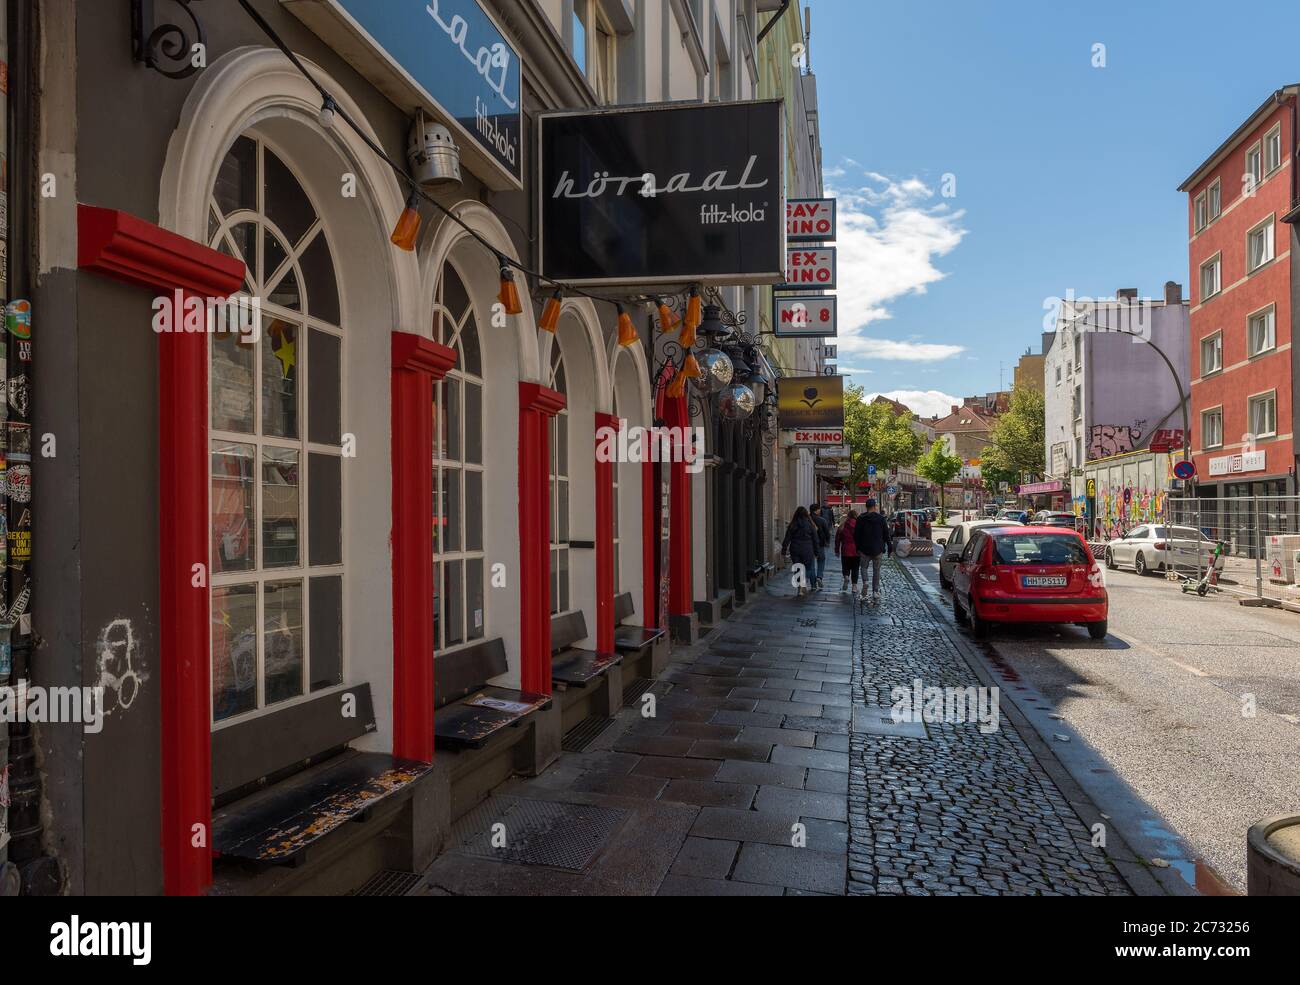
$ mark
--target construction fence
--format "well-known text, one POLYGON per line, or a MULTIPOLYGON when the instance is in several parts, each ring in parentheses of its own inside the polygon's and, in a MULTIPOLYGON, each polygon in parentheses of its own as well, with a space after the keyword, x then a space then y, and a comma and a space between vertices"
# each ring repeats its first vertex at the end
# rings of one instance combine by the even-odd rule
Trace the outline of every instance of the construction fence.
POLYGON ((1182 552, 1187 562, 1178 566, 1190 568, 1195 563, 1197 576, 1213 561, 1216 545, 1221 543, 1224 559, 1218 583, 1220 590, 1274 604, 1285 604, 1289 608, 1300 606, 1300 496, 1246 496, 1214 498, 1165 496, 1162 506, 1162 521, 1172 529, 1189 528, 1201 534, 1196 549, 1182 552))

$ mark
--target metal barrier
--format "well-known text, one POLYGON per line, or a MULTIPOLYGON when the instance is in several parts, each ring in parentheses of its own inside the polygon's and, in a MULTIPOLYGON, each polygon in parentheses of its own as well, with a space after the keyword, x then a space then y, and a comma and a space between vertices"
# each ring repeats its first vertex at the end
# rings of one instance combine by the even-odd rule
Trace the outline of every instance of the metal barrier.
POLYGON ((1170 497, 1164 503, 1163 522, 1172 527, 1192 528, 1204 536, 1193 553, 1198 575, 1208 564, 1216 542, 1223 541, 1225 560, 1219 582, 1220 590, 1300 609, 1300 496, 1170 497))

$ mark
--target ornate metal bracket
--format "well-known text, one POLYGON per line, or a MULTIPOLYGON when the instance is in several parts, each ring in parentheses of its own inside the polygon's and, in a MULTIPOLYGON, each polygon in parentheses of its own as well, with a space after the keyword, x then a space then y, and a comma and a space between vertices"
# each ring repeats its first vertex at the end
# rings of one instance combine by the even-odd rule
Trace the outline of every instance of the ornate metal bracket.
POLYGON ((196 0, 166 0, 181 10, 189 24, 155 23, 154 0, 131 0, 131 23, 132 53, 135 60, 171 79, 184 79, 196 73, 202 66, 194 63, 193 50, 195 44, 206 46, 206 36, 203 26, 191 6, 196 0))

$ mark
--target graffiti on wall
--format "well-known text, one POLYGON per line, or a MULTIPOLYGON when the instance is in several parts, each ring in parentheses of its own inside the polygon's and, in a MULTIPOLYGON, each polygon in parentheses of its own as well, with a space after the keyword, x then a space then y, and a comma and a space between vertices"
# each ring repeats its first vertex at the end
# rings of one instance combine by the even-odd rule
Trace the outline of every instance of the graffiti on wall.
POLYGON ((142 663, 134 629, 130 621, 124 618, 116 618, 101 629, 96 644, 96 666, 99 673, 98 684, 104 687, 104 715, 110 714, 114 707, 126 710, 130 708, 142 686, 148 678, 142 670, 142 663), (109 697, 115 699, 110 706, 109 697))
POLYGON ((1130 485, 1103 490, 1096 499, 1096 539, 1112 539, 1123 537, 1129 530, 1138 525, 1157 521, 1162 517, 1166 491, 1130 485))
POLYGON ((1139 428, 1128 425, 1094 425, 1090 430, 1088 453, 1088 459, 1102 458, 1134 451, 1138 446, 1142 433, 1139 428))

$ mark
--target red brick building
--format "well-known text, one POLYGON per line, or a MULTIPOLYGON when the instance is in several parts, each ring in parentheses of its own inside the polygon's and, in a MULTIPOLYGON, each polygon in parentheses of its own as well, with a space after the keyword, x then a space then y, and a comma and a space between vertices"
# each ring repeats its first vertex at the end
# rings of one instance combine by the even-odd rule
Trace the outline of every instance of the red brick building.
POLYGON ((1192 446, 1199 495, 1212 498, 1296 493, 1295 433, 1297 370, 1294 340, 1297 312, 1297 202, 1297 85, 1279 88, 1181 184, 1178 191, 1187 192, 1189 233, 1192 446))

